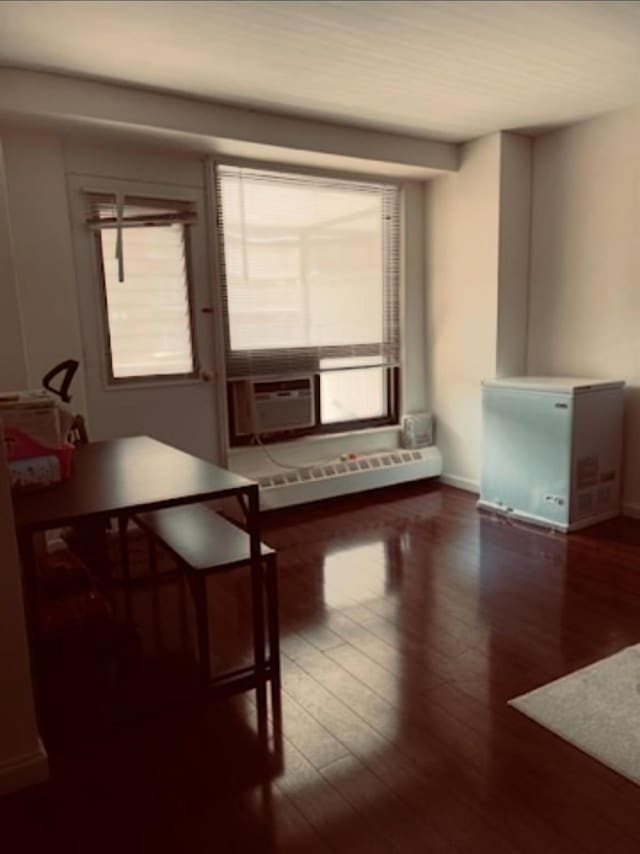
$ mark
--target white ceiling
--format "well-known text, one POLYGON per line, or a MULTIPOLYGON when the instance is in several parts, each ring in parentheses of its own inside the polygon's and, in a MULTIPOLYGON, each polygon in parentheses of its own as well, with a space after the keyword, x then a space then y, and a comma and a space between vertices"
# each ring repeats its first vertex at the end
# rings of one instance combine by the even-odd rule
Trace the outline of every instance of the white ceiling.
POLYGON ((505 2, 348 0, 286 0, 226 2, 0 2, 0 64, 60 72, 166 90, 256 108, 459 142, 498 129, 540 129, 573 121, 640 101, 640 2, 566 0, 505 2))

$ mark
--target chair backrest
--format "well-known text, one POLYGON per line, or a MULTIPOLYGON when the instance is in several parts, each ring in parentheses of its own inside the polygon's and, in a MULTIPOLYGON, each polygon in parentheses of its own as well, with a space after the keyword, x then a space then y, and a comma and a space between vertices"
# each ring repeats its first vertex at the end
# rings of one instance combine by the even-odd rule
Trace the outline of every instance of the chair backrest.
POLYGON ((75 414, 67 435, 67 440, 75 446, 87 444, 89 440, 85 421, 83 416, 79 414, 75 414))

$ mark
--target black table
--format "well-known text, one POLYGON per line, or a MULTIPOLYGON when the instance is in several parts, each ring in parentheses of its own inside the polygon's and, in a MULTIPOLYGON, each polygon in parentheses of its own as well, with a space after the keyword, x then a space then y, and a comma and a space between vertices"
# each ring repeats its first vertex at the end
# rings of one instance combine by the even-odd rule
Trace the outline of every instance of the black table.
POLYGON ((234 496, 238 498, 244 511, 251 544, 251 568, 255 681, 259 713, 266 707, 265 639, 259 523, 259 491, 256 483, 147 436, 139 436, 86 444, 74 450, 71 476, 61 483, 36 491, 15 495, 14 512, 18 540, 22 561, 27 615, 32 637, 32 658, 37 657, 37 579, 34 534, 91 519, 118 519, 121 529, 132 514, 167 507, 234 496))

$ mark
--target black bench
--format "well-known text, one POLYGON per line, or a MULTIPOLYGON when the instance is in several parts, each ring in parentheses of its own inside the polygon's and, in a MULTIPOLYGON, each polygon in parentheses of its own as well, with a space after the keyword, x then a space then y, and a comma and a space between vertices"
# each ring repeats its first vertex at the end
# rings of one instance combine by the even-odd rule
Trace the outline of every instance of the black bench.
MULTIPOLYGON (((229 671, 212 678, 210 660, 208 607, 206 592, 206 579, 210 574, 234 569, 250 563, 250 538, 247 533, 203 504, 190 504, 136 515, 132 518, 149 537, 150 569, 156 571, 154 544, 158 543, 176 559, 179 568, 185 572, 193 599, 196 619, 201 688, 206 692, 230 693, 255 687, 255 666, 229 671)), ((262 579, 266 592, 267 613, 268 657, 265 650, 265 675, 272 683, 274 706, 280 690, 279 627, 276 552, 267 545, 261 544, 263 570, 262 579)))

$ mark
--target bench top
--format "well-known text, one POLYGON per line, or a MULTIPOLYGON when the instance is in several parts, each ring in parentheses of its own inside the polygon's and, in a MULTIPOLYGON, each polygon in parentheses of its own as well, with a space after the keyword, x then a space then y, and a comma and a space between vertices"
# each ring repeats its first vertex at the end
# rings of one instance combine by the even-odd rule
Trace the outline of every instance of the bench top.
MULTIPOLYGON (((177 560, 197 571, 210 571, 218 569, 228 569, 248 563, 250 559, 250 535, 203 504, 191 504, 134 515, 134 519, 142 528, 158 538, 177 560)), ((261 542, 261 553, 263 557, 275 554, 274 550, 261 542)))

